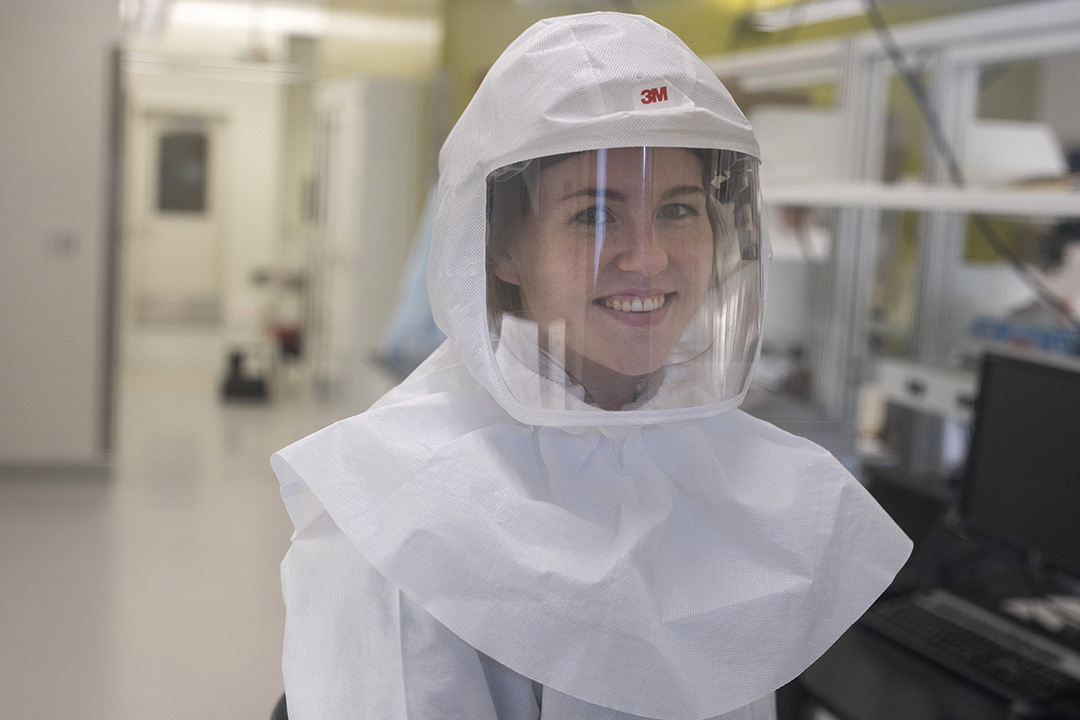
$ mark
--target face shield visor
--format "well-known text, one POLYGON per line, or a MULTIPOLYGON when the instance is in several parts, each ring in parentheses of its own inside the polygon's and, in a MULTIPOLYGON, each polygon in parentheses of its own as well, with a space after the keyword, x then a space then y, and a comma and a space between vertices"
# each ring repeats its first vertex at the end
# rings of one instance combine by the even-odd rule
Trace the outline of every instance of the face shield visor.
POLYGON ((511 394, 524 406, 561 410, 614 410, 688 408, 738 399, 746 390, 758 347, 763 313, 763 273, 757 159, 729 150, 629 146, 543 157, 499 168, 487 177, 487 295, 489 326, 498 367, 511 394))

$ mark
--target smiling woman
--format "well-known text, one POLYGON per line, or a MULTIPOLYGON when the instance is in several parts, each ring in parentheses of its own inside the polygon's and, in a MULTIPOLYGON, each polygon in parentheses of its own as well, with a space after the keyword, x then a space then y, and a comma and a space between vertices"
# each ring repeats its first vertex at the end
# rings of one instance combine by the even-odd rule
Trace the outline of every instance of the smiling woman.
POLYGON ((759 308, 763 289, 756 186, 756 160, 739 152, 668 147, 625 147, 550 156, 498 168, 488 176, 488 299, 490 326, 503 374, 516 380, 507 384, 520 402, 567 409, 575 406, 565 393, 587 405, 613 411, 653 401, 662 383, 674 381, 664 370, 691 362, 701 370, 694 378, 698 401, 714 402, 743 391, 760 329, 752 312, 733 328, 722 324, 721 300, 759 308), (524 388, 509 363, 519 362, 538 372, 531 387, 524 388))
POLYGON ((862 613, 903 563, 910 545, 852 476, 823 450, 737 411, 758 353, 769 250, 758 207, 758 147, 747 121, 717 77, 672 34, 641 16, 597 13, 542 20, 519 37, 494 64, 442 149, 428 279, 434 317, 449 338, 428 360, 369 410, 286 447, 272 458, 296 532, 281 571, 287 612, 283 668, 292 719, 635 720, 774 720, 773 691, 807 668, 862 613))

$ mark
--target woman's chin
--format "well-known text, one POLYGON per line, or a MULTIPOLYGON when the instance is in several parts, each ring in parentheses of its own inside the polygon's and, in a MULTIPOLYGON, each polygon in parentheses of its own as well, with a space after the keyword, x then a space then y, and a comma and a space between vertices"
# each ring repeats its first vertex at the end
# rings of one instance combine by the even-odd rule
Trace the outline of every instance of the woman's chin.
POLYGON ((645 335, 635 332, 629 337, 612 337, 598 331, 589 344, 585 366, 586 371, 592 365, 601 373, 605 372, 637 379, 653 374, 664 366, 676 342, 670 338, 675 333, 649 333, 645 335))
POLYGON ((610 358, 600 361, 595 360, 586 364, 586 372, 598 378, 607 376, 613 380, 625 379, 637 381, 658 371, 663 365, 663 358, 642 357, 638 358, 622 356, 615 358, 610 358))

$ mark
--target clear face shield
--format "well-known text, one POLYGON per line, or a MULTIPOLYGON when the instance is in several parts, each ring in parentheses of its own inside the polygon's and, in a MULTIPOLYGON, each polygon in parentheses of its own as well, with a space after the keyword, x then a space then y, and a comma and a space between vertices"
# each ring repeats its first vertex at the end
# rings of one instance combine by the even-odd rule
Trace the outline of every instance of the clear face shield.
POLYGON ((489 324, 498 365, 512 394, 522 405, 563 410, 602 408, 606 410, 690 407, 725 402, 744 393, 756 354, 763 313, 763 277, 757 159, 728 150, 647 147, 628 147, 544 157, 500 168, 488 175, 487 272, 489 324))

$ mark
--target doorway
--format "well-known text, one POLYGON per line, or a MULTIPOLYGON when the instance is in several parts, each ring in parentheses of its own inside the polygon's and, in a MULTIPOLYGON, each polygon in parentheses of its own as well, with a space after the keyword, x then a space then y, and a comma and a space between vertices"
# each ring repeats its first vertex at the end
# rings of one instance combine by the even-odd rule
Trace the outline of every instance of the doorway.
POLYGON ((129 199, 128 268, 129 319, 136 327, 219 327, 223 313, 223 253, 227 195, 224 162, 228 137, 226 120, 223 116, 148 109, 136 116, 131 139, 129 199))

